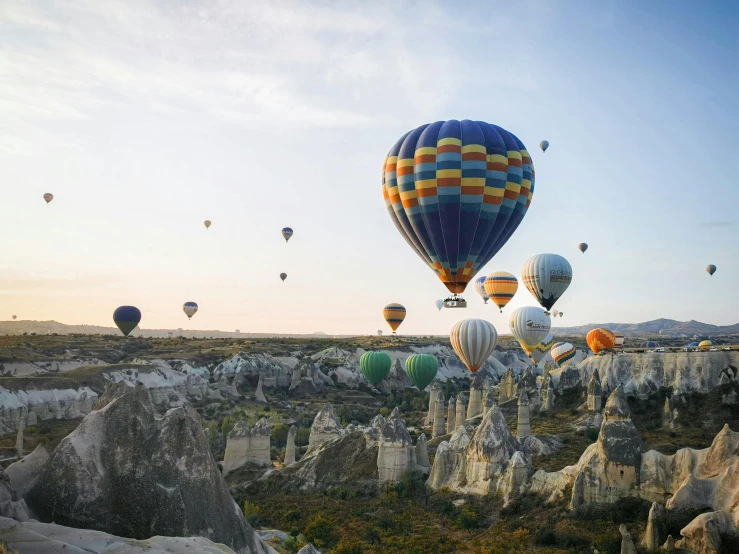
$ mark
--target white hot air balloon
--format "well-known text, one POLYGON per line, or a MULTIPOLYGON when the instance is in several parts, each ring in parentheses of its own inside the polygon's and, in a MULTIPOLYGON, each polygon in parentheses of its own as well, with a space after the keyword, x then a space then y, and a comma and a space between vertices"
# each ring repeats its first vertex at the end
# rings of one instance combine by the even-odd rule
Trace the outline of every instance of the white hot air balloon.
POLYGON ((475 289, 480 297, 481 297, 486 305, 490 297, 485 290, 484 285, 486 278, 487 277, 483 275, 475 280, 475 289))
POLYGON ((509 326, 512 334, 518 341, 524 351, 530 356, 536 347, 543 342, 550 331, 551 327, 551 321, 549 315, 543 309, 536 307, 529 306, 516 309, 509 317, 509 326))
POLYGON ((377 330, 377 334, 378 336, 382 336, 383 332, 382 330, 377 330))
POLYGON ((568 288, 572 280, 572 267, 565 258, 556 254, 538 254, 528 259, 524 264, 522 270, 522 279, 526 287, 534 296, 542 307, 549 311, 552 307, 568 288))
POLYGON ((198 305, 194 302, 186 302, 183 306, 183 310, 189 320, 198 310, 198 305))
POLYGON ((572 344, 564 342, 560 342, 553 345, 551 349, 551 354, 554 361, 562 368, 566 367, 575 357, 577 352, 575 347, 572 344))
POLYGON ((455 324, 450 333, 450 339, 454 350, 470 371, 475 372, 486 362, 494 350, 497 340, 497 333, 494 326, 486 320, 469 318, 455 324))
POLYGON ((444 300, 442 299, 437 299, 435 302, 435 304, 437 308, 439 311, 443 308, 444 304, 444 300))

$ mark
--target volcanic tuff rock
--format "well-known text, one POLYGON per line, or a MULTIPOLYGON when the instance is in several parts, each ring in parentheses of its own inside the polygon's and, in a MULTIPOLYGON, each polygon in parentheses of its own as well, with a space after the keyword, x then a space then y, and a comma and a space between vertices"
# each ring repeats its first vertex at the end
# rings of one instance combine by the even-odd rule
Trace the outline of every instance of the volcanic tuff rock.
POLYGON ((737 526, 734 517, 726 512, 709 512, 698 516, 680 532, 683 538, 676 542, 675 546, 680 549, 701 554, 720 554, 724 551, 722 547, 722 536, 737 536, 737 526))
POLYGON ((518 398, 518 410, 517 433, 517 437, 521 440, 529 436, 531 431, 530 426, 530 408, 529 399, 527 393, 522 390, 518 398))
POLYGON ((343 431, 342 426, 331 403, 326 403, 316 416, 311 427, 308 450, 309 452, 324 442, 340 437, 343 431))
POLYGON ((21 415, 25 409, 25 417, 24 422, 26 426, 36 425, 38 421, 54 419, 74 419, 81 418, 92 410, 98 399, 98 394, 87 387, 76 389, 23 390, 13 391, 0 387, 0 435, 17 431, 21 415))
POLYGON ((11 483, 9 478, 3 469, 0 467, 0 517, 6 517, 16 519, 20 521, 28 521, 30 518, 28 509, 24 500, 20 497, 11 483))
POLYGON ((20 460, 13 463, 5 469, 11 483, 20 497, 24 497, 27 492, 35 483, 42 467, 48 460, 50 456, 43 445, 40 443, 34 451, 20 460))
POLYGON ((309 544, 299 550, 297 554, 322 554, 311 544, 309 544))
POLYGON ((429 404, 427 416, 425 420, 425 425, 429 425, 433 424, 434 420, 435 413, 436 407, 436 401, 442 389, 439 381, 434 380, 431 384, 426 387, 429 392, 429 404))
POLYGON ((407 472, 416 470, 416 457, 411 438, 401 417, 398 409, 396 406, 381 432, 377 462, 380 483, 389 481, 397 483, 407 472))
POLYGON ((296 425, 292 425, 288 433, 287 441, 286 446, 284 458, 284 466, 287 467, 295 463, 296 459, 296 450, 295 439, 297 430, 295 426, 296 425))
POLYGON ((621 554, 637 554, 637 550, 634 544, 632 537, 624 524, 621 524, 619 528, 622 537, 621 550, 621 554))
POLYGON ((246 384, 248 378, 251 379, 252 387, 256 383, 260 375, 264 375, 264 386, 271 387, 289 387, 291 383, 292 369, 285 363, 267 354, 261 353, 247 353, 243 352, 219 364, 212 373, 216 381, 230 381, 235 380, 239 384, 246 384))
POLYGON ((432 430, 432 439, 445 434, 444 399, 443 393, 439 392, 435 402, 434 418, 432 430))
POLYGON ((251 431, 247 422, 237 422, 228 435, 223 462, 223 471, 224 475, 249 463, 267 467, 271 467, 270 450, 270 428, 265 418, 261 418, 251 431))
POLYGON ((401 391, 408 387, 413 386, 407 374, 404 369, 400 359, 398 358, 393 361, 390 371, 387 377, 380 383, 379 388, 383 393, 389 393, 393 391, 401 391))
POLYGON ((442 441, 437 448, 428 483, 431 488, 437 490, 445 486, 452 486, 459 487, 464 485, 465 481, 466 453, 466 449, 470 442, 470 439, 464 427, 460 426, 452 435, 449 441, 442 441))
POLYGON ((416 444, 415 449, 416 457, 416 461, 421 471, 428 472, 430 469, 430 463, 428 453, 427 444, 427 440, 426 435, 422 433, 418 438, 416 444))
POLYGON ((200 535, 228 545, 241 554, 260 554, 269 551, 246 521, 234 502, 209 450, 197 412, 188 406, 171 409, 162 418, 158 417, 145 386, 121 382, 110 387, 100 400, 98 409, 87 415, 76 429, 59 444, 26 497, 30 507, 41 518, 136 538, 146 538, 159 534, 167 536, 200 535))
POLYGON ((598 373, 594 371, 588 384, 587 391, 587 406, 588 410, 598 412, 601 410, 602 404, 602 389, 598 373))

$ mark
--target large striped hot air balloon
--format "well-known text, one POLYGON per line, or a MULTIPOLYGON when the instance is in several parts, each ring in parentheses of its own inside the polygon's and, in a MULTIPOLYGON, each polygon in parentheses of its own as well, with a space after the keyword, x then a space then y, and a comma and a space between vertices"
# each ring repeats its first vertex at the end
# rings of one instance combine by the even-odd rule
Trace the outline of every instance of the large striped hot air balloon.
POLYGON ((556 254, 540 254, 531 257, 524 264, 522 270, 522 280, 527 288, 537 300, 541 306, 549 311, 567 289, 572 281, 572 267, 566 259, 556 254))
POLYGON ((404 320, 406 316, 406 309, 400 304, 394 303, 386 305, 383 311, 383 316, 391 328, 394 335, 398 327, 404 320))
POLYGON ((423 390, 432 382, 438 371, 438 361, 435 356, 428 354, 412 354, 406 359, 405 366, 405 370, 410 380, 419 390, 423 390))
POLYGON ((395 226, 409 245, 437 275, 452 294, 461 294, 477 273, 505 244, 523 219, 530 204, 534 189, 534 170, 531 158, 520 139, 500 127, 479 121, 449 120, 423 125, 403 135, 390 150, 383 165, 382 186, 386 207, 395 226))
POLYGON ((282 235, 286 242, 288 242, 292 235, 294 234, 292 229, 290 227, 286 227, 282 229, 282 235))
POLYGON ((480 297, 482 298, 486 305, 489 299, 489 296, 485 290, 484 285, 486 278, 487 277, 483 276, 475 279, 475 288, 480 297))
POLYGON ((610 349, 615 346, 616 338, 612 332, 604 328, 594 328, 587 334, 586 339, 588 345, 592 351, 596 354, 602 350, 606 349, 610 349))
POLYGON ((572 344, 564 342, 558 342, 552 346, 551 353, 553 360, 562 368, 569 364, 574 358, 576 354, 576 349, 572 344))
POLYGON ((137 327, 141 320, 142 315, 139 309, 133 306, 120 306, 114 312, 113 317, 115 324, 124 335, 127 336, 137 327))
POLYGON ((536 365, 543 359, 554 343, 553 337, 551 331, 540 344, 535 347, 530 356, 536 365))
POLYGON ((625 340, 625 339, 624 335, 620 333, 614 332, 615 342, 615 348, 619 348, 623 347, 625 340))
POLYGON ((551 321, 549 315, 542 308, 528 306, 518 308, 509 316, 509 326, 512 334, 518 341, 524 351, 530 356, 538 344, 543 341, 550 331, 551 327, 551 321))
POLYGON ((363 375, 368 382, 375 386, 385 379, 389 373, 392 363, 390 356, 385 352, 376 352, 368 351, 363 354, 360 359, 360 369, 363 375))
POLYGON ((502 314, 502 310, 513 297, 518 289, 518 282, 516 278, 513 274, 503 271, 499 271, 489 274, 485 279, 485 290, 489 297, 499 308, 502 314))
POLYGON ((486 320, 470 318, 461 321, 455 324, 450 333, 450 338, 453 349, 470 371, 475 372, 485 363, 494 350, 497 340, 497 333, 494 326, 486 320))
POLYGON ((185 302, 183 306, 183 310, 189 320, 198 311, 198 307, 197 303, 193 302, 185 302))

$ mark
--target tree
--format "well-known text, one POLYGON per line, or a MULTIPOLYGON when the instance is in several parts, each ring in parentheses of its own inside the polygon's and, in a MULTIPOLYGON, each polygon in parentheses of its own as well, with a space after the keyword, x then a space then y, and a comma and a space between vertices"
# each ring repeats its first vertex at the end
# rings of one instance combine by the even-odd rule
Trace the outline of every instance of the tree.
POLYGON ((214 419, 209 426, 209 430, 208 434, 211 451, 215 453, 217 450, 218 445, 217 438, 217 432, 218 428, 217 423, 214 419))
POLYGON ((230 416, 226 416, 223 420, 221 426, 221 435, 222 441, 225 445, 228 435, 233 428, 235 424, 230 416))

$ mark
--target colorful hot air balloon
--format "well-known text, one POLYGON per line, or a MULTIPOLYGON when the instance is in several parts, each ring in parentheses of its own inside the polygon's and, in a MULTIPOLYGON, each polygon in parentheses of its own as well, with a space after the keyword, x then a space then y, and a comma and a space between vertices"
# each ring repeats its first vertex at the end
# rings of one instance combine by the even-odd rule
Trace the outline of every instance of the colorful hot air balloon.
POLYGON ((655 341, 649 340, 642 342, 641 347, 642 348, 658 348, 659 344, 655 341))
POLYGON ((477 292, 484 301, 486 305, 490 297, 485 291, 484 284, 487 277, 483 276, 475 279, 475 288, 477 292))
POLYGON ((524 264, 522 270, 522 278, 525 285, 542 307, 549 311, 569 286, 572 279, 572 269, 568 261, 561 256, 554 254, 539 254, 528 259, 524 264))
POLYGON ((397 329, 406 317, 406 309, 400 304, 394 303, 386 305, 383 311, 383 316, 395 335, 397 329))
POLYGON ((114 312, 113 317, 115 324, 124 335, 127 336, 137 327, 140 322, 142 316, 140 310, 133 306, 120 306, 114 312))
POLYGON ((476 274, 504 245, 516 229, 527 212, 534 190, 534 171, 531 157, 519 139, 504 129, 484 122, 449 120, 423 125, 405 134, 390 150, 383 165, 382 185, 385 202, 392 221, 405 240, 433 271, 453 294, 461 294, 476 274))
POLYGON ((619 348, 623 347, 623 346, 625 339, 624 335, 620 333, 614 332, 615 342, 615 348, 619 348))
POLYGON ((518 289, 518 282, 516 278, 513 274, 503 271, 499 271, 490 274, 485 279, 484 289, 488 295, 499 308, 502 314, 502 310, 513 297, 518 289))
POLYGON ((587 334, 586 339, 588 345, 592 351, 596 354, 602 350, 613 348, 615 345, 615 335, 607 329, 603 328, 594 328, 587 334))
POLYGON ((210 220, 206 220, 205 219, 204 224, 207 230, 211 225, 211 221, 210 220))
POLYGON ((557 317, 559 313, 560 312, 556 309, 552 309, 551 312, 552 317, 557 317))
POLYGON ((540 344, 535 347, 530 356, 536 365, 543 359, 554 343, 553 337, 550 331, 540 344))
POLYGON ((428 354, 412 354, 406 359, 405 366, 405 370, 410 380, 419 390, 423 390, 432 382, 438 371, 438 361, 435 356, 428 354))
POLYGON ((712 276, 716 271, 716 266, 712 264, 711 264, 706 267, 706 271, 712 276))
POLYGON ((17 318, 17 315, 13 315, 12 318, 14 320, 18 319, 17 318))
POLYGON ((698 349, 699 348, 704 351, 709 350, 713 345, 712 341, 708 340, 703 340, 705 341, 701 341, 698 345, 698 349))
POLYGON ((290 227, 286 227, 282 229, 282 235, 287 243, 293 234, 293 230, 290 227))
POLYGON ((280 279, 284 282, 286 279, 287 278, 287 274, 283 272, 284 273, 280 273, 280 279))
POLYGON ((579 250, 583 253, 585 253, 588 248, 588 244, 586 243, 580 243, 578 246, 579 250))
POLYGON ((47 204, 51 202, 52 201, 54 197, 53 194, 49 193, 45 193, 43 196, 43 198, 46 202, 47 204))
POLYGON ((497 340, 497 333, 493 325, 486 320, 470 318, 456 323, 450 333, 450 338, 453 349, 471 372, 477 371, 487 360, 494 350, 497 340))
POLYGON ((363 354, 360 359, 360 369, 366 380, 374 386, 376 386, 388 376, 392 363, 390 356, 385 352, 376 352, 368 351, 363 354))
POLYGON ((552 346, 551 353, 553 360, 562 368, 566 367, 574 358, 576 354, 576 349, 571 343, 559 342, 552 346))
POLYGON ((536 346, 542 342, 550 331, 551 325, 551 321, 549 315, 542 308, 528 306, 518 308, 509 316, 509 325, 512 334, 518 341, 524 351, 530 356, 536 346))
POLYGON ((542 152, 546 152, 549 146, 549 142, 546 140, 544 140, 540 142, 540 145, 539 145, 542 151, 542 152))
POLYGON ((443 299, 437 299, 435 302, 435 304, 437 308, 439 311, 443 308, 444 304, 444 303, 443 299))
POLYGON ((186 302, 183 306, 183 310, 189 320, 198 310, 198 305, 194 302, 186 302))

